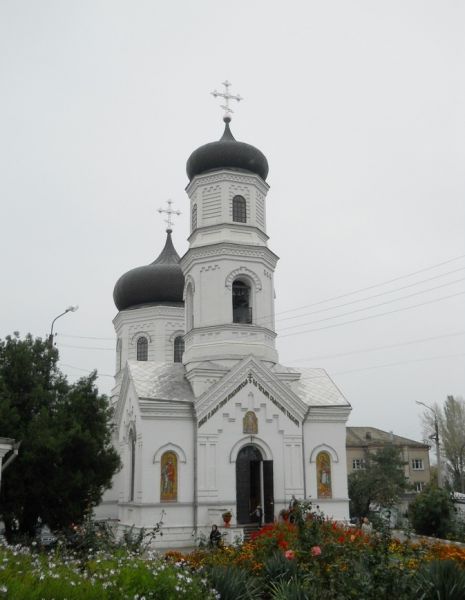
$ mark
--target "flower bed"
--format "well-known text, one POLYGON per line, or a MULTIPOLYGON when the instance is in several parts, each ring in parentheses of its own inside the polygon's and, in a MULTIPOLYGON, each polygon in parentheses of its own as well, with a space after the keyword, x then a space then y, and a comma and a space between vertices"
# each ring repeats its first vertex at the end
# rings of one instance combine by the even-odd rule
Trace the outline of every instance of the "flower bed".
POLYGON ((438 591, 455 585, 455 598, 465 598, 465 548, 454 545, 402 542, 391 538, 388 530, 369 535, 328 520, 305 505, 295 512, 293 523, 286 522, 263 526, 247 543, 215 549, 199 549, 187 555, 172 550, 161 557, 144 550, 137 552, 115 546, 76 552, 64 550, 62 545, 47 554, 18 546, 0 548, 0 599, 27 600, 95 599, 166 600, 181 598, 212 600, 220 597, 225 600, 249 599, 284 600, 290 598, 304 598, 308 600, 383 599, 409 600, 413 598, 446 598, 438 591))
POLYGON ((28 548, 18 546, 0 548, 0 599, 25 600, 88 600, 123 600, 175 600, 180 597, 195 600, 212 600, 218 597, 206 579, 186 566, 185 563, 168 561, 157 556, 142 557, 124 550, 109 553, 104 551, 90 552, 85 556, 57 550, 50 553, 31 552, 28 548))

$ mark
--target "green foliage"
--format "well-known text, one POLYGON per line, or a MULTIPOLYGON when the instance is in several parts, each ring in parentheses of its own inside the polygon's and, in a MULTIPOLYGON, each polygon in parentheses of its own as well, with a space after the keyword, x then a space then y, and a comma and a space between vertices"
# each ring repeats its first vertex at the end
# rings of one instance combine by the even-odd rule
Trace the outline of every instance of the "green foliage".
POLYGON ((262 587, 260 582, 257 578, 250 575, 246 570, 235 567, 217 565, 210 568, 208 573, 208 577, 213 586, 219 593, 222 600, 259 600, 262 596, 262 587))
POLYGON ((409 486, 404 474, 404 464, 398 448, 394 446, 386 446, 376 452, 371 452, 366 461, 366 468, 352 473, 349 477, 350 516, 362 517, 368 515, 371 503, 384 507, 392 507, 409 486))
POLYGON ((463 398, 456 397, 449 395, 441 408, 440 404, 435 404, 432 410, 425 410, 423 414, 423 422, 425 429, 425 434, 435 440, 436 426, 438 426, 439 432, 439 439, 441 447, 441 457, 442 465, 441 472, 443 476, 447 472, 449 476, 449 481, 455 491, 465 493, 465 402, 463 398))
POLYGON ((283 553, 284 552, 276 551, 264 561, 262 574, 267 582, 283 580, 288 581, 293 577, 297 575, 298 569, 298 564, 296 560, 288 560, 283 553))
POLYGON ((100 500, 104 490, 110 485, 112 476, 120 465, 119 457, 111 444, 111 414, 106 397, 98 394, 95 372, 71 385, 58 368, 58 351, 39 338, 34 339, 30 334, 23 340, 16 335, 0 341, 0 436, 9 437, 22 442, 17 460, 3 473, 0 501, 8 535, 10 540, 15 533, 33 535, 38 518, 53 528, 61 528, 80 521, 100 500))
POLYGON ((447 490, 432 485, 426 487, 415 499, 410 505, 409 510, 409 515, 413 528, 418 534, 442 537, 446 537, 452 526, 453 505, 450 494, 447 490))
POLYGON ((312 585, 308 579, 295 576, 289 580, 283 580, 275 582, 271 585, 271 600, 322 600, 329 599, 329 596, 322 590, 312 585))
POLYGON ((418 573, 418 585, 416 597, 420 600, 463 600, 465 597, 465 570, 459 567, 455 561, 449 560, 436 560, 421 567, 418 573))
POLYGON ((447 461, 447 464, 451 477, 453 488, 457 492, 465 493, 465 403, 463 399, 452 396, 448 396, 439 419, 440 433, 440 438, 447 461))

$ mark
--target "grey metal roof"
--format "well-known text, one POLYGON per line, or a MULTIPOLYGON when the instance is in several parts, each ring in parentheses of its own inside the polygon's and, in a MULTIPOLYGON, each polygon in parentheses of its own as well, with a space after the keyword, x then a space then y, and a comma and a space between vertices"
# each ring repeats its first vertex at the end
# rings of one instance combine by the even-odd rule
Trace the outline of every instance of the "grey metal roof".
POLYGON ((196 149, 188 159, 186 169, 189 180, 192 180, 196 175, 215 170, 224 169, 241 170, 255 173, 265 180, 268 174, 268 163, 266 158, 260 150, 249 144, 235 140, 229 128, 229 119, 225 118, 225 129, 222 137, 220 140, 206 144, 196 149))
POLYGON ((194 398, 191 387, 185 376, 185 370, 182 363, 174 363, 130 360, 128 363, 130 377, 134 383, 137 394, 139 398, 193 402, 194 398))
MULTIPOLYGON (((302 399, 308 406, 350 406, 350 404, 332 380, 324 369, 318 368, 303 369, 301 379, 295 381, 289 382, 292 391, 302 399)), ((288 369, 288 372, 294 372, 294 369, 288 369)))
POLYGON ((113 296, 115 304, 119 311, 149 304, 172 304, 176 305, 183 302, 184 275, 179 264, 180 258, 173 245, 171 237, 171 230, 167 230, 167 236, 164 248, 156 260, 150 264, 132 269, 120 277, 115 286, 113 296))
POLYGON ((393 434, 392 432, 388 432, 372 427, 346 427, 346 445, 352 447, 361 447, 382 445, 389 444, 393 444, 396 446, 407 446, 429 448, 428 444, 393 434))

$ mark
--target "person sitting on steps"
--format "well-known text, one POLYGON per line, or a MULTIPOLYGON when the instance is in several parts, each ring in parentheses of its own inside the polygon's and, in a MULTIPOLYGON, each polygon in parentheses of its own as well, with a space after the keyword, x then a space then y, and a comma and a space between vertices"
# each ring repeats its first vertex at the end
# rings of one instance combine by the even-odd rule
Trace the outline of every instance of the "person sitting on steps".
POLYGON ((211 531, 210 536, 209 546, 213 548, 222 546, 222 536, 216 524, 213 524, 212 527, 211 531))

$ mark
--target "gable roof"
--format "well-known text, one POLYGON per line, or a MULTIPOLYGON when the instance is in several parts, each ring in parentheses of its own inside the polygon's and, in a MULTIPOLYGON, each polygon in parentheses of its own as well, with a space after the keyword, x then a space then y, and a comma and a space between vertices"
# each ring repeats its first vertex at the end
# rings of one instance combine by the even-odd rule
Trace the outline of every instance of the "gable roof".
POLYGON ((430 445, 400 436, 395 435, 391 432, 387 432, 373 427, 346 427, 346 446, 351 447, 358 447, 375 446, 389 444, 393 444, 396 446, 407 446, 429 448, 430 445))
POLYGON ((182 363, 176 363, 129 360, 127 363, 129 375, 133 383, 138 397, 148 399, 157 399, 190 402, 194 402, 194 396, 190 385, 185 376, 185 370, 182 363))
POLYGON ((290 386, 294 393, 304 402, 309 406, 350 406, 350 404, 323 368, 311 368, 303 370, 300 379, 290 382, 290 386))
POLYGON ((211 416, 220 406, 224 406, 238 390, 238 386, 243 387, 248 384, 252 385, 252 380, 256 384, 263 387, 263 392, 274 403, 278 402, 283 412, 287 412, 295 422, 302 421, 306 413, 306 406, 302 399, 295 394, 287 382, 283 381, 261 361, 250 355, 237 364, 221 379, 207 390, 196 401, 196 408, 199 422, 211 416), (275 393, 278 398, 273 398, 275 393), (220 404, 217 403, 220 396, 220 404))

